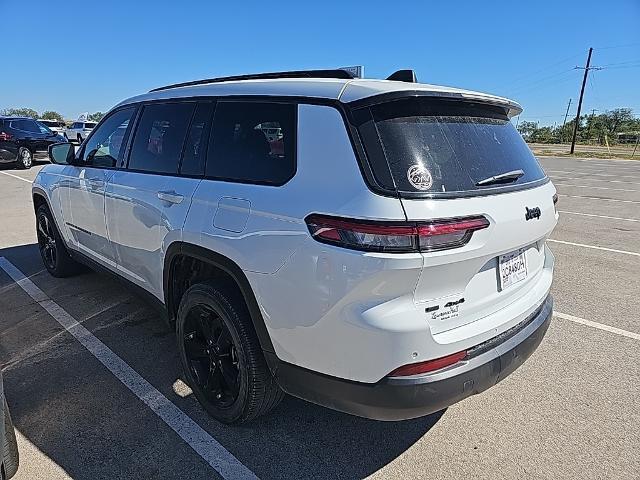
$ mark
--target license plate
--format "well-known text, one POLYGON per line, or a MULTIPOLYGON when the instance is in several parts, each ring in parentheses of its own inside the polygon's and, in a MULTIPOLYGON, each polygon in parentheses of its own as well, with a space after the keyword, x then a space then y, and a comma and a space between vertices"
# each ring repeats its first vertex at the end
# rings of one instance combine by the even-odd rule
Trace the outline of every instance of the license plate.
POLYGON ((504 255, 499 256, 499 271, 500 289, 503 290, 525 279, 527 275, 527 271, 526 254, 525 250, 520 250, 504 255))

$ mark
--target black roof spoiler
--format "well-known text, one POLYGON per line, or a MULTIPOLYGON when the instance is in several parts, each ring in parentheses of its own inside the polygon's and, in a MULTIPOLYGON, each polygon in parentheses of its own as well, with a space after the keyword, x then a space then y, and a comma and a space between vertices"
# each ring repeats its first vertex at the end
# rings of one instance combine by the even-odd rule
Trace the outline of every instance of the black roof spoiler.
POLYGON ((351 72, 340 69, 329 69, 325 70, 307 70, 263 73, 212 78, 186 82, 173 84, 152 89, 150 92, 154 92, 181 87, 191 86, 222 82, 261 79, 301 78, 324 78, 345 79, 349 80, 355 78, 351 72))
POLYGON ((399 81, 411 83, 417 83, 417 77, 414 71, 410 69, 401 69, 403 70, 398 70, 390 75, 386 80, 399 81))

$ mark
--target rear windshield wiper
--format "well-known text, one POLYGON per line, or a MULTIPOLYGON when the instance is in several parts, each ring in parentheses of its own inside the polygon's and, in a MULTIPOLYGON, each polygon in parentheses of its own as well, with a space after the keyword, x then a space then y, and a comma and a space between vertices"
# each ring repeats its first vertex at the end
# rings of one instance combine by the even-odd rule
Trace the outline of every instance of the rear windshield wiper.
POLYGON ((490 185, 498 183, 505 183, 510 181, 514 181, 521 177, 525 174, 523 170, 519 169, 492 176, 487 178, 479 181, 474 185, 479 186, 483 186, 490 185))

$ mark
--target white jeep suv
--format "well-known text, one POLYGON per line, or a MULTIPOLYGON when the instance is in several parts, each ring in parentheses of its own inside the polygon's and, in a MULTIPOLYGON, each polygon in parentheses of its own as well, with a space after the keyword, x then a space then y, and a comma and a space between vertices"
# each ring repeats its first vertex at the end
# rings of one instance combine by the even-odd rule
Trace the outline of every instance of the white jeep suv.
POLYGON ((39 244, 45 267, 58 278, 77 272, 78 262, 112 273, 140 289, 175 328, 185 379, 208 413, 227 423, 248 421, 276 407, 284 392, 343 412, 381 420, 408 419, 432 413, 496 384, 523 363, 539 345, 551 320, 552 300, 550 296, 554 259, 545 242, 557 222, 555 189, 509 119, 522 109, 511 100, 465 90, 415 83, 412 71, 395 73, 390 80, 355 79, 345 71, 319 70, 203 80, 159 88, 120 103, 105 116, 75 154, 71 144, 56 144, 48 151, 54 164, 43 167, 32 186, 39 244))
POLYGON ((96 125, 96 122, 82 121, 76 121, 64 131, 65 138, 69 141, 77 141, 78 144, 81 144, 88 136, 96 125))

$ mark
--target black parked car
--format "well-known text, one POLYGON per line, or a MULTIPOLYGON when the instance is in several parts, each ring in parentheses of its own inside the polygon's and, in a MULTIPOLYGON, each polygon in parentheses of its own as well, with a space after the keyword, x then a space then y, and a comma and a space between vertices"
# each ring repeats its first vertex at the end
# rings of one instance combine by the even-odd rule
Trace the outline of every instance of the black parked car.
POLYGON ((29 169, 32 165, 34 160, 34 154, 39 151, 47 151, 49 145, 66 141, 63 137, 57 134, 40 122, 30 118, 20 117, 4 117, 0 116, 0 163, 5 163, 16 162, 19 168, 29 169))

